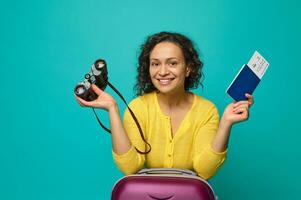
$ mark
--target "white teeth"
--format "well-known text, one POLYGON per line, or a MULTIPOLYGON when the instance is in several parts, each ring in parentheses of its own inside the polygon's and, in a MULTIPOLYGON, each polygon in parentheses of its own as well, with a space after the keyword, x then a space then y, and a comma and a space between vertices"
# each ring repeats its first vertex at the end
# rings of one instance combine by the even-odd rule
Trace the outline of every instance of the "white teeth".
POLYGON ((172 79, 158 79, 160 83, 166 85, 164 84, 169 84, 170 83, 172 79))
POLYGON ((166 83, 170 81, 168 80, 160 80, 160 82, 166 83))

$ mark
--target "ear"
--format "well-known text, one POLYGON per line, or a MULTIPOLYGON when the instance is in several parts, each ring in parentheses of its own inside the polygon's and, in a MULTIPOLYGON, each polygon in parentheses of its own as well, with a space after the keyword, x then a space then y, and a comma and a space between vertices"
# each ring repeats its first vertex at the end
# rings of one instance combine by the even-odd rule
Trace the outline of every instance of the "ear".
POLYGON ((188 77, 189 77, 191 71, 190 67, 186 67, 186 69, 185 76, 188 77))

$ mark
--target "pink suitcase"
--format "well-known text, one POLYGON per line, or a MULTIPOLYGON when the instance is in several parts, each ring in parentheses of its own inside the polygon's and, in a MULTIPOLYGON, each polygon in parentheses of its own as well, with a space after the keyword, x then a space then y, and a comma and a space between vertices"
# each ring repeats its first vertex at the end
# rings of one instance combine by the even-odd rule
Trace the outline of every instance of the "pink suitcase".
POLYGON ((199 177, 193 172, 189 170, 175 169, 156 168, 152 169, 144 169, 133 175, 129 175, 124 177, 115 183, 112 191, 111 200, 214 200, 216 199, 212 188, 207 181, 199 177))

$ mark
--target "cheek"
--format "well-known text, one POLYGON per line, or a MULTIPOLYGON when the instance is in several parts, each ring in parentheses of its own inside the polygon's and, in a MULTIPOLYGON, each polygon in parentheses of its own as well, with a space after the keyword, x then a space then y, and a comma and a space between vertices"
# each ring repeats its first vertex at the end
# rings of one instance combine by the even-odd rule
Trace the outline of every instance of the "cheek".
POLYGON ((177 77, 181 79, 185 79, 186 75, 186 71, 183 69, 174 69, 170 71, 177 77))
POLYGON ((150 67, 148 71, 148 72, 151 77, 153 75, 153 71, 150 67))
POLYGON ((154 69, 155 68, 150 67, 148 73, 149 71, 149 75, 151 79, 152 78, 156 75, 158 70, 154 69))
POLYGON ((154 79, 155 81, 154 75, 155 77, 155 71, 150 69, 149 70, 149 75, 148 73, 149 77, 149 79, 154 85, 154 79))

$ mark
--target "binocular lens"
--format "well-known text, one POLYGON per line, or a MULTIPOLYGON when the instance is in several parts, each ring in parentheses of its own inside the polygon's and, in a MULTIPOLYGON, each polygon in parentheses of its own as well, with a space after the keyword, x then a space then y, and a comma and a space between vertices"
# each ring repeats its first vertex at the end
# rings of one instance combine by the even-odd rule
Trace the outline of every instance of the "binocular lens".
POLYGON ((95 68, 99 70, 104 67, 106 65, 102 62, 98 62, 100 63, 97 63, 95 67, 97 67, 95 68))
POLYGON ((85 77, 85 79, 90 79, 91 75, 90 74, 86 74, 85 77))
POLYGON ((85 87, 82 85, 80 85, 76 87, 75 91, 77 95, 80 95, 84 93, 85 91, 85 87))

